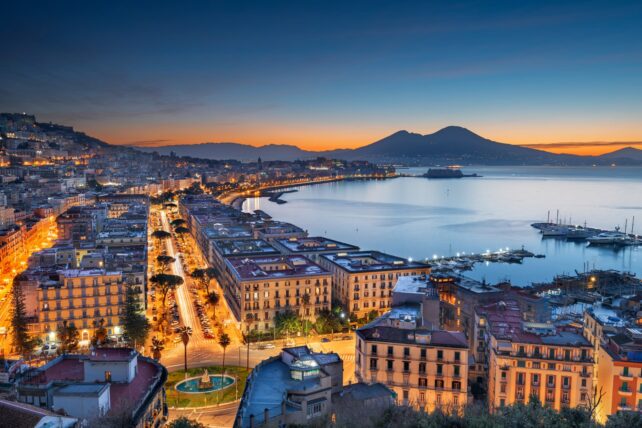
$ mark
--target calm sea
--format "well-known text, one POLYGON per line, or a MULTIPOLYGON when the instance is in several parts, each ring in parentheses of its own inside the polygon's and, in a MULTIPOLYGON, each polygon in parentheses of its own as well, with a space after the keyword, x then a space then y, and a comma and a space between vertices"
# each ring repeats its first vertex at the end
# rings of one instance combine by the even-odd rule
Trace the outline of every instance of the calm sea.
MULTIPOLYGON (((627 270, 642 276, 642 247, 617 250, 589 247, 585 244, 543 238, 530 224, 537 221, 546 221, 548 210, 554 221, 558 209, 560 218, 573 223, 609 229, 619 226, 623 229, 627 220, 629 229, 635 216, 635 233, 642 234, 642 168, 606 167, 583 168, 537 167, 467 167, 464 173, 478 173, 484 177, 449 180, 433 180, 412 177, 387 180, 341 182, 299 187, 297 192, 283 195, 287 204, 279 205, 264 198, 248 199, 244 204, 244 210, 262 209, 277 219, 294 223, 308 230, 311 235, 320 235, 358 245, 364 249, 375 249, 418 260, 428 258, 454 255, 459 252, 476 253, 503 248, 524 248, 535 253, 547 255, 542 259, 526 259, 523 264, 478 264, 468 276, 493 282, 508 279, 518 286, 552 279, 554 275, 584 270, 587 265, 591 268, 627 270)), ((414 174, 424 173, 426 168, 415 168, 400 171, 414 174)))

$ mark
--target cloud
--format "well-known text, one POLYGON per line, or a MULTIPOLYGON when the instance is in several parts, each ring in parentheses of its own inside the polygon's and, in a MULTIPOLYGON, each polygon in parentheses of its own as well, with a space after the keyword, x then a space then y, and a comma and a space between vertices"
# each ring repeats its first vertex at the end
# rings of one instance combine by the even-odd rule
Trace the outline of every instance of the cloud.
POLYGON ((547 143, 525 144, 520 146, 525 147, 536 149, 544 149, 567 148, 599 147, 618 146, 642 146, 642 142, 559 142, 555 143, 547 143))

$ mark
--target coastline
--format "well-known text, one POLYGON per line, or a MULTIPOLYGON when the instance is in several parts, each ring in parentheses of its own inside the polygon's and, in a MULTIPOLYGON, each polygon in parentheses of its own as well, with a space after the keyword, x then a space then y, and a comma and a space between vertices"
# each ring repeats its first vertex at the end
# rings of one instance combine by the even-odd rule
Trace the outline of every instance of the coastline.
POLYGON ((261 187, 253 189, 249 189, 243 192, 234 192, 226 195, 222 195, 217 198, 221 203, 231 206, 241 212, 244 201, 252 194, 259 192, 269 191, 293 187, 312 185, 343 181, 381 179, 386 179, 397 178, 399 175, 385 177, 377 176, 342 176, 319 180, 306 180, 298 182, 283 184, 261 187))

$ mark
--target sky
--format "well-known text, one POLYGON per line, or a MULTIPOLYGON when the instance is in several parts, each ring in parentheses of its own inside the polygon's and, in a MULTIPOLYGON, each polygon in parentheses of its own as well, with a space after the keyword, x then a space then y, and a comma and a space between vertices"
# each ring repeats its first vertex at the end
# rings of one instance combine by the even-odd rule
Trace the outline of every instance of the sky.
POLYGON ((0 111, 33 113, 40 120, 70 125, 110 143, 152 146, 209 142, 235 142, 254 145, 293 144, 306 149, 345 148, 363 146, 401 129, 426 134, 449 125, 460 125, 492 140, 569 153, 604 153, 642 140, 642 1, 602 1, 504 1, 437 2, 425 1, 202 1, 70 2, 8 2, 2 6, 4 18, 0 27, 0 111))

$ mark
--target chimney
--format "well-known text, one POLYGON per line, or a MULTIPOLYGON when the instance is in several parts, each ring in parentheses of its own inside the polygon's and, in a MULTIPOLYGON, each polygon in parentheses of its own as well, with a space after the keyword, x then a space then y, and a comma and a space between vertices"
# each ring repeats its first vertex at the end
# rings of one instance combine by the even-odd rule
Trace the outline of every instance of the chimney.
POLYGON ((252 413, 249 418, 249 424, 250 428, 254 428, 254 416, 252 413))
POLYGON ((264 411, 264 422, 266 425, 269 419, 269 412, 268 408, 265 408, 264 411))

